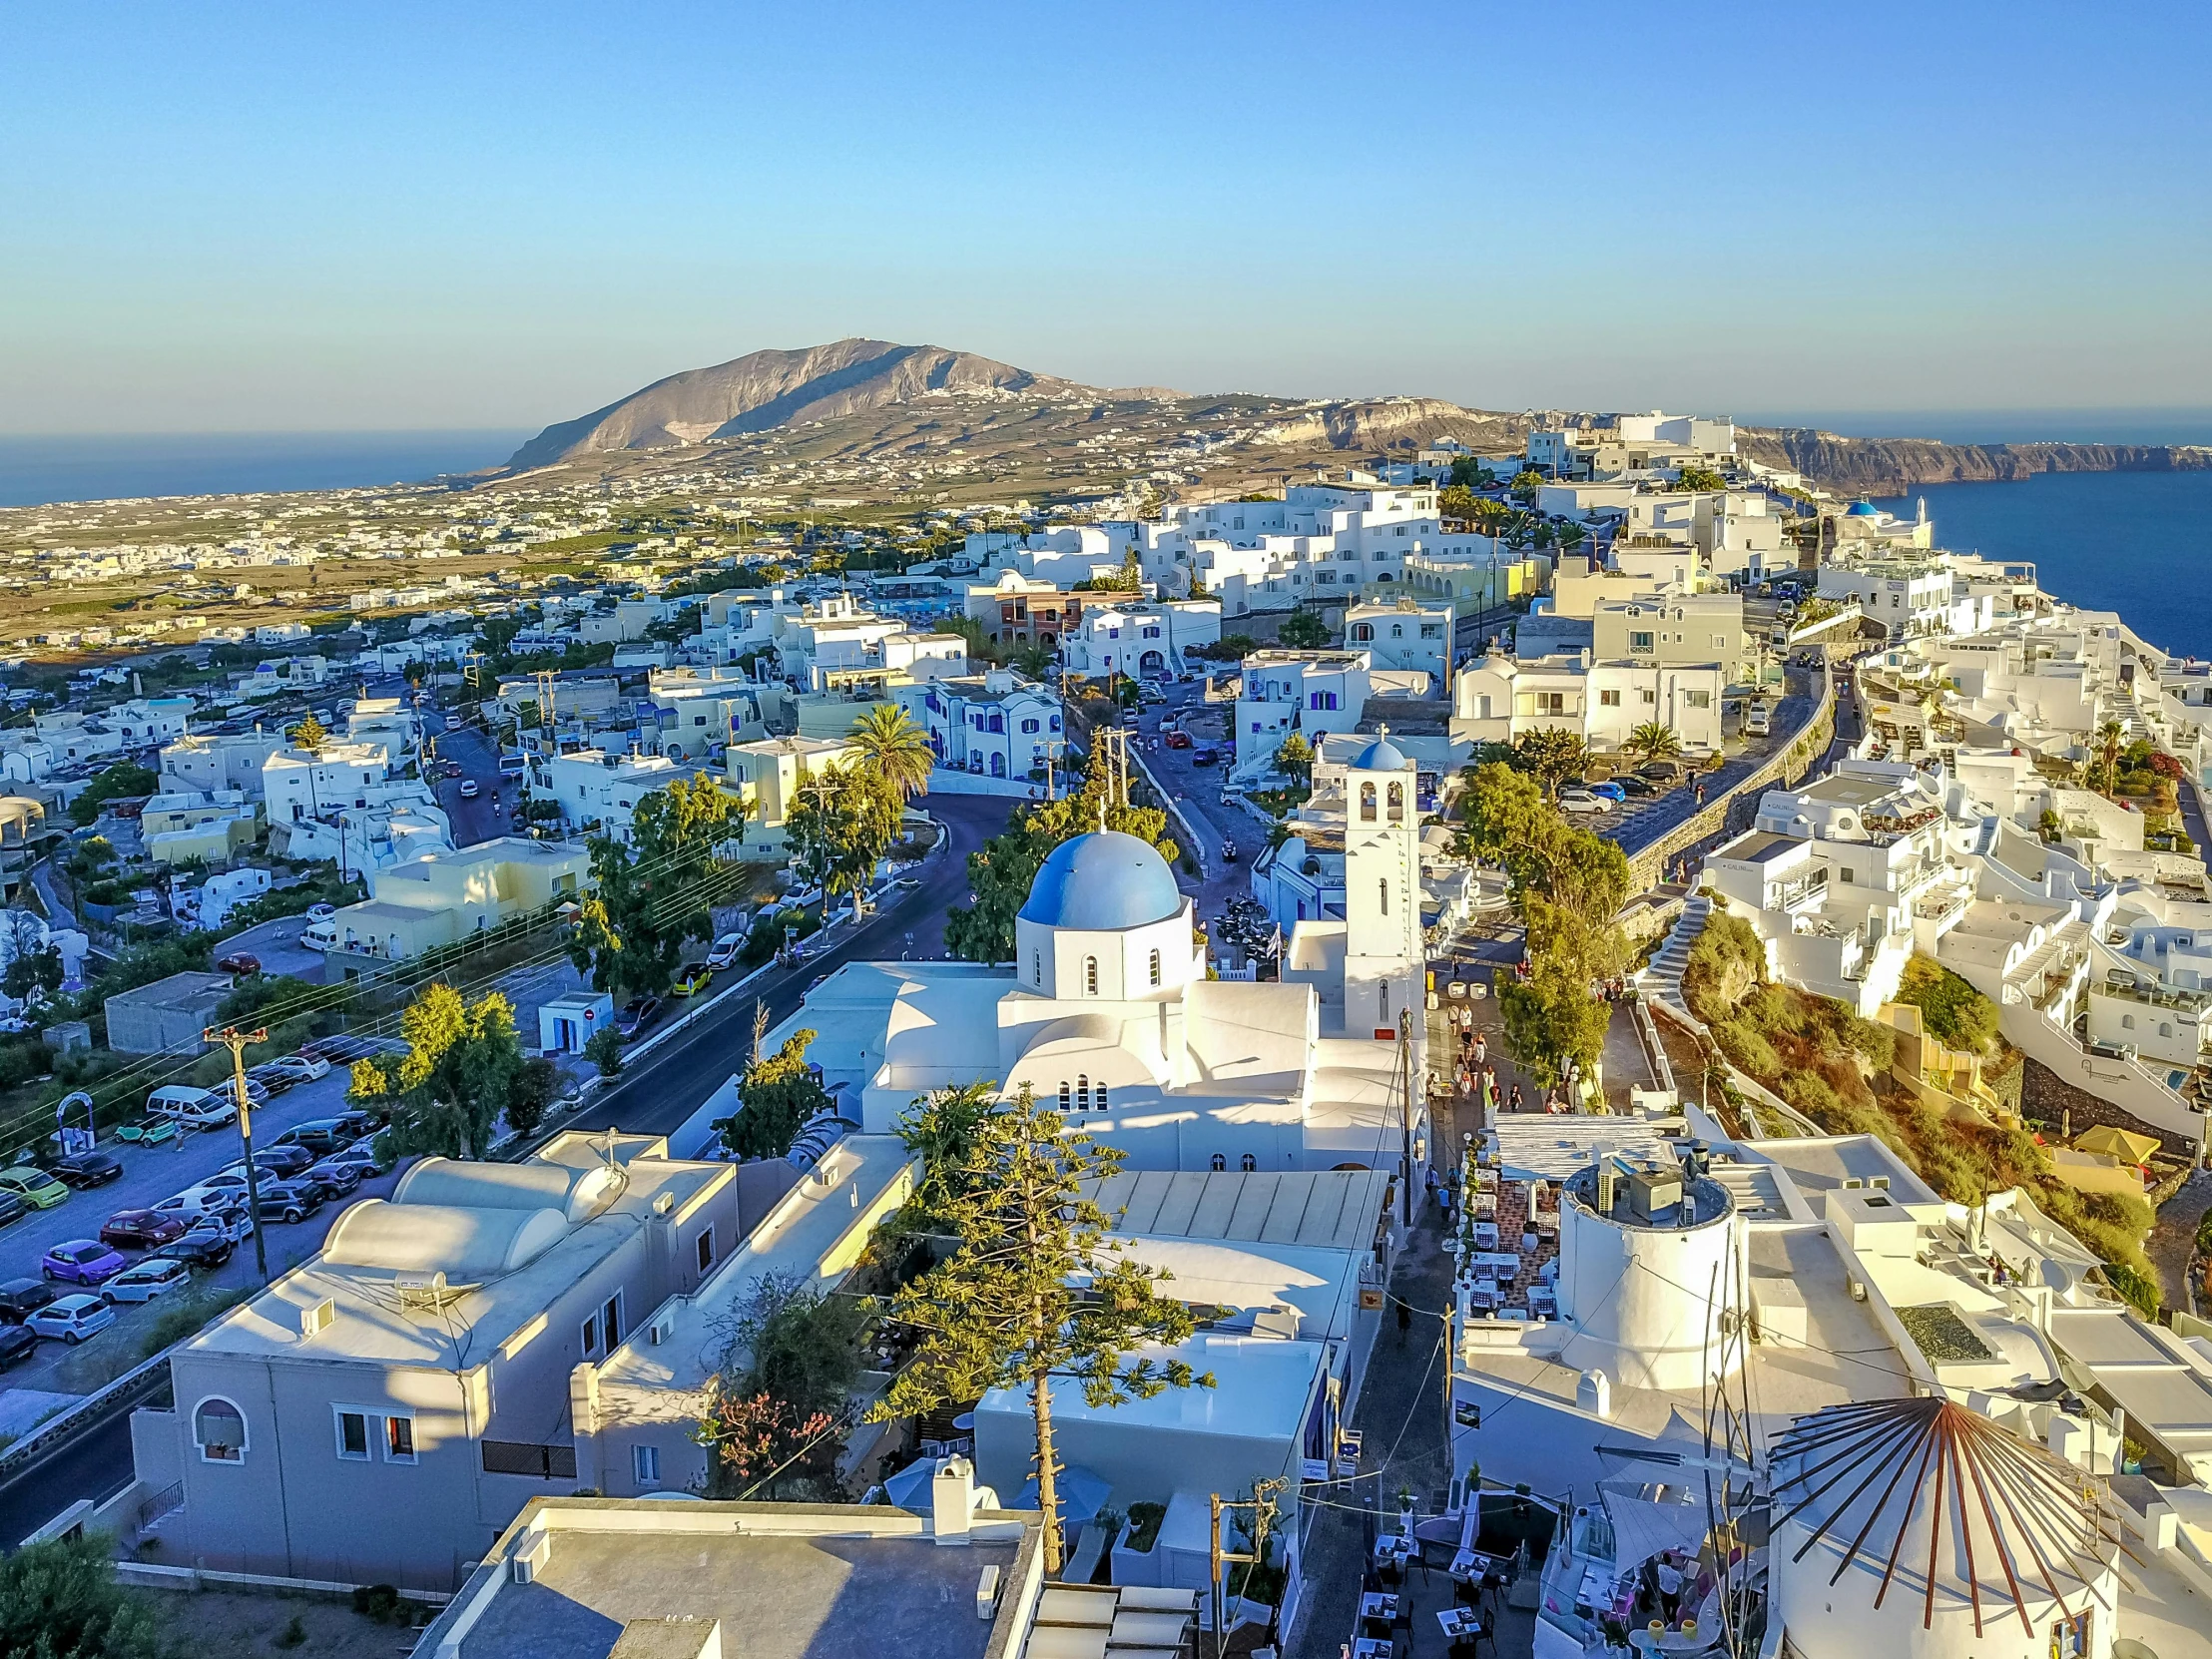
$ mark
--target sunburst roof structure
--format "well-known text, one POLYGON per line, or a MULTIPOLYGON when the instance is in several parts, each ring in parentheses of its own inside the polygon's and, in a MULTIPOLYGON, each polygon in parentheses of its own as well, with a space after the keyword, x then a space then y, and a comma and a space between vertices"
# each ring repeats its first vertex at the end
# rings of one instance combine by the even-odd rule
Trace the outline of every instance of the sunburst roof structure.
POLYGON ((1873 1606, 1878 1610, 1899 1580, 1922 1601, 1922 1628, 1934 1628, 1938 1604, 1967 1603, 1976 1637, 1983 1633, 1984 1619, 2017 1616, 2031 1637, 2052 1603, 2079 1610, 2092 1599, 2107 1603, 2117 1535, 2107 1495, 2085 1472, 1963 1405, 1937 1395, 1837 1404, 1798 1420, 1775 1445, 1772 1465, 1779 1520, 1805 1529, 1806 1537, 1786 1558, 1795 1565, 1821 1545, 1836 1555, 1831 1588, 1855 1566, 1880 1575, 1873 1606))

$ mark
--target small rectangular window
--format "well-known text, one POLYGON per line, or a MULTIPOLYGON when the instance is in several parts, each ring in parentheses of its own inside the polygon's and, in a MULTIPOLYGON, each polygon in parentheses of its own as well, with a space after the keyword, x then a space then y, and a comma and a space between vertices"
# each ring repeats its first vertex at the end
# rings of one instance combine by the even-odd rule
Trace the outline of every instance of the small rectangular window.
POLYGON ((659 1447, 641 1444, 632 1446, 634 1483, 641 1488, 657 1488, 660 1482, 660 1468, 659 1447))
POLYGON ((605 1343, 610 1351, 621 1342, 622 1327, 621 1310, 622 1301, 619 1293, 607 1301, 602 1310, 600 1320, 605 1343))
POLYGON ((347 1460, 368 1460, 370 1453, 367 1413, 339 1409, 336 1414, 336 1448, 338 1457, 347 1460))
POLYGON ((580 1336, 580 1346, 582 1354, 587 1358, 596 1358, 600 1352, 599 1322, 596 1315, 586 1319, 582 1324, 580 1336))
POLYGON ((386 1460, 395 1463, 413 1463, 418 1461, 412 1416, 391 1415, 385 1418, 385 1436, 386 1460))
POLYGON ((711 1268, 715 1259, 715 1245, 714 1230, 711 1226, 701 1232, 696 1243, 698 1268, 703 1274, 711 1268))

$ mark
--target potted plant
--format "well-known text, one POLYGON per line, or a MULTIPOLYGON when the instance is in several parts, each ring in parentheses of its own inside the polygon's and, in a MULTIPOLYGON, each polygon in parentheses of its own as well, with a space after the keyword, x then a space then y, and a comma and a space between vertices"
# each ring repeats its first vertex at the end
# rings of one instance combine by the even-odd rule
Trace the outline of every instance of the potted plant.
POLYGON ((1110 1549, 1113 1582, 1120 1585, 1159 1587, 1162 1563, 1154 1547, 1167 1507, 1154 1501, 1129 1504, 1126 1527, 1110 1549))

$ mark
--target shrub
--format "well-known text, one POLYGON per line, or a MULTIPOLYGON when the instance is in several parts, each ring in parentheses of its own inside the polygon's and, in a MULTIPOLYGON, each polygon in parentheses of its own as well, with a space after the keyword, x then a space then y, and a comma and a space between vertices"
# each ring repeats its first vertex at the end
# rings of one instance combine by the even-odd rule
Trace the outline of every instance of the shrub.
POLYGON ((98 1535, 30 1544, 0 1562, 0 1654, 54 1656, 60 1659, 155 1659, 162 1646, 154 1614, 145 1602, 127 1593, 116 1581, 111 1538, 98 1535))
POLYGON ((1694 1013, 1708 1025, 1727 1020, 1764 977, 1764 945, 1748 921, 1716 909, 1690 948, 1684 971, 1684 993, 1694 1013))
POLYGON ((601 1078, 611 1079, 620 1076, 622 1069, 621 1056, 623 1041, 619 1031, 609 1027, 598 1032, 585 1044, 584 1056, 597 1067, 601 1078))
POLYGON ((1850 1015, 1844 1035, 1852 1048, 1867 1060, 1876 1076, 1888 1073, 1894 1063, 1898 1034, 1892 1026, 1850 1015))
POLYGON ((1973 988, 1967 981, 1926 957, 1915 955, 1908 963, 1896 1000, 1919 1007, 1928 1031, 1945 1045, 1981 1055, 1995 1054, 2000 1012, 1994 1003, 1973 988))
POLYGON ((2162 1301, 2162 1290, 2155 1274, 2143 1271, 2123 1262, 2105 1264, 2103 1271, 2107 1281, 2120 1296, 2148 1320, 2155 1320, 2162 1301))
POLYGON ((1763 1081, 1776 1075, 1782 1069, 1779 1057, 1767 1038, 1751 1026, 1734 1021, 1723 1021, 1711 1027, 1715 1040, 1723 1052, 1738 1068, 1763 1081))
POLYGON ((366 1586, 356 1586, 352 1593, 352 1605, 355 1612, 380 1624, 410 1622, 410 1612, 394 1586, 386 1583, 366 1586))

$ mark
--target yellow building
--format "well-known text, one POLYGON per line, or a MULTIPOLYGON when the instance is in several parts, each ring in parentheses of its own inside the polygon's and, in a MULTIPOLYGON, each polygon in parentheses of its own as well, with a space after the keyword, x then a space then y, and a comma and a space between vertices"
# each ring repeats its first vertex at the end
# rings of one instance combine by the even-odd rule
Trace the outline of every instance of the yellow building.
POLYGON ((371 899, 340 908, 327 924, 335 935, 328 948, 331 957, 360 956, 387 959, 411 957, 577 896, 589 872, 589 855, 582 844, 506 836, 456 851, 443 852, 371 872, 371 899))

